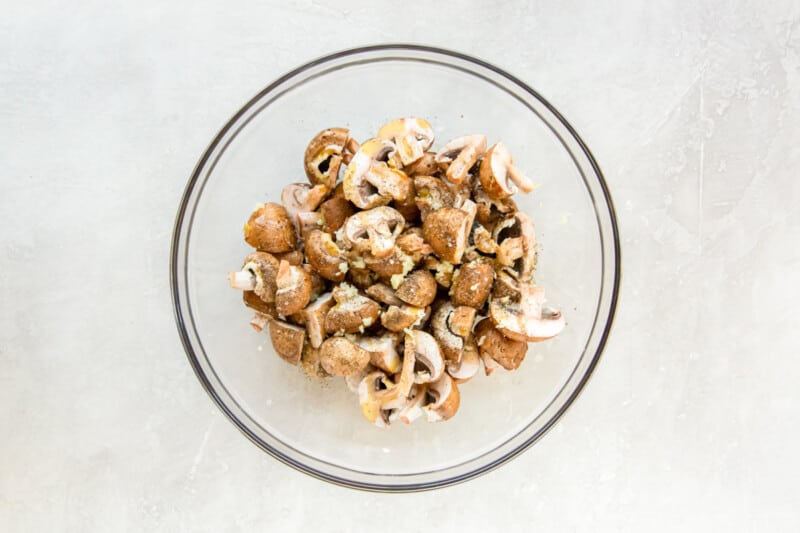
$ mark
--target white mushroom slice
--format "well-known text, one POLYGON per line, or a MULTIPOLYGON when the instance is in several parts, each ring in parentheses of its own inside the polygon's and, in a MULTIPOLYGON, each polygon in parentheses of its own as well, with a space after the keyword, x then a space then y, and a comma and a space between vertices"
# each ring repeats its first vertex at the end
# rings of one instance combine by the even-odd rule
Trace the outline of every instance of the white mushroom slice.
POLYGON ((422 407, 428 421, 433 422, 443 421, 453 417, 458 410, 460 402, 460 394, 457 386, 453 379, 447 374, 443 374, 440 379, 430 384, 426 395, 428 399, 432 400, 422 407))
POLYGON ((437 163, 447 167, 446 174, 448 181, 455 184, 459 184, 465 179, 469 172, 486 150, 487 142, 485 135, 469 135, 454 139, 446 144, 438 153, 435 159, 437 163))
POLYGON ((368 209, 384 205, 393 200, 401 201, 407 199, 413 192, 413 183, 403 172, 389 166, 386 162, 394 152, 395 148, 394 144, 386 139, 372 139, 362 144, 345 171, 343 179, 343 191, 346 198, 361 209, 368 209))
POLYGON ((500 199, 512 196, 519 190, 525 193, 531 192, 534 187, 532 182, 515 167, 510 153, 503 143, 499 142, 489 149, 480 165, 479 178, 484 191, 493 198, 500 199))
MULTIPOLYGON (((303 183, 292 183, 284 187, 281 196, 281 201, 290 219, 300 235, 305 234, 301 231, 301 226, 299 216, 303 213, 310 213, 315 211, 332 190, 325 185, 317 185, 313 186, 303 183)), ((304 220, 308 221, 307 215, 304 220)))
POLYGON ((397 237, 401 234, 405 222, 401 214, 392 208, 383 206, 360 212, 348 218, 343 227, 343 236, 346 243, 357 251, 362 252, 369 252, 374 256, 380 258, 390 255, 394 249, 397 237))
POLYGON ((434 138, 434 132, 432 126, 427 121, 417 118, 403 118, 390 121, 380 128, 376 137, 393 141, 396 146, 397 153, 403 166, 409 165, 420 159, 428 148, 432 145, 434 138))
POLYGON ((407 402, 403 407, 399 409, 398 415, 398 419, 405 424, 410 424, 420 417, 423 416, 424 412, 422 408, 425 402, 428 386, 427 384, 415 385, 414 384, 409 394, 409 398, 407 402))
POLYGON ((456 363, 452 363, 448 362, 446 366, 447 373, 459 384, 468 381, 474 377, 480 368, 481 359, 478 350, 473 341, 469 343, 464 348, 460 362, 456 363))
POLYGON ((442 375, 444 371, 444 360, 439 345, 432 335, 419 330, 407 330, 405 340, 405 349, 406 353, 411 352, 414 354, 415 365, 414 374, 414 382, 418 384, 432 382, 438 380, 442 375))
POLYGON ((565 325, 565 320, 560 312, 552 309, 543 307, 544 299, 544 288, 523 282, 519 287, 519 295, 515 298, 509 297, 493 298, 489 306, 489 314, 498 329, 506 336, 514 340, 534 342, 545 340, 553 337, 562 331, 565 325))
POLYGON ((370 363, 374 366, 390 374, 395 374, 401 369, 401 359, 396 348, 397 342, 397 338, 391 335, 385 335, 378 337, 362 337, 356 343, 370 353, 370 363))

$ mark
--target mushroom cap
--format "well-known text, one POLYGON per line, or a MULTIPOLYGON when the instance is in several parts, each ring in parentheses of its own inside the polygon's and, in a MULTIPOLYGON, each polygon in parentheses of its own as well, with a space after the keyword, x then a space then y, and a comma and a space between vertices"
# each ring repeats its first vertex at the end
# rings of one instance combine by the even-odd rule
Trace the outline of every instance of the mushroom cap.
POLYGON ((438 257, 444 261, 454 264, 459 264, 466 248, 471 223, 469 214, 461 209, 445 207, 432 212, 425 219, 423 223, 423 236, 438 257))
POLYGON ((342 196, 335 196, 321 203, 319 210, 323 223, 321 229, 328 233, 333 233, 342 227, 347 218, 354 214, 355 210, 352 204, 342 196))
POLYGON ((333 289, 332 295, 337 303, 330 310, 325 319, 325 330, 331 334, 339 332, 352 333, 360 332, 376 323, 380 314, 380 305, 359 293, 356 288, 346 283, 343 283, 333 289))
POLYGON ((507 296, 499 298, 495 296, 489 304, 489 313, 491 318, 498 330, 511 339, 522 341, 537 342, 556 336, 565 327, 565 320, 560 312, 543 306, 544 300, 544 289, 528 283, 520 283, 519 288, 519 293, 514 297, 507 296))
POLYGON ((278 355, 285 361, 293 365, 297 365, 301 358, 303 347, 305 341, 306 333, 305 329, 279 320, 270 320, 269 331, 272 345, 278 355))
POLYGON ((316 348, 320 347, 326 335, 325 324, 325 319, 329 311, 334 305, 334 301, 331 293, 324 293, 306 307, 303 312, 306 322, 306 327, 310 345, 316 348))
POLYGON ((294 226, 289 217, 285 208, 278 203, 268 203, 261 206, 253 212, 244 227, 245 241, 258 250, 273 253, 279 253, 291 251, 296 247, 296 238, 294 226))
POLYGON ((438 380, 442 375, 444 371, 444 360, 439 345, 433 336, 423 331, 417 330, 406 330, 405 339, 405 354, 413 353, 415 363, 414 378, 414 382, 418 384, 432 382, 438 380))
POLYGON ((324 370, 332 375, 339 376, 346 376, 354 374, 358 372, 369 364, 370 356, 369 352, 344 337, 332 337, 325 340, 320 347, 320 362, 324 370))
POLYGON ((396 297, 410 305, 423 308, 429 306, 435 298, 437 293, 437 284, 432 274, 426 270, 416 270, 407 275, 395 293, 396 297))
POLYGON ((475 334, 479 351, 482 357, 489 357, 507 370, 514 370, 518 368, 524 359, 528 348, 527 342, 511 339, 502 334, 495 326, 490 318, 486 318, 477 324, 475 334))
POLYGON ((427 396, 435 400, 422 408, 429 422, 435 422, 447 420, 453 417, 459 408, 460 402, 460 395, 458 387, 455 382, 449 375, 445 373, 438 380, 431 383, 428 388, 427 396))
POLYGON ((390 331, 397 332, 401 332, 407 329, 420 326, 424 320, 427 313, 426 309, 403 304, 399 306, 395 305, 390 305, 387 310, 381 314, 381 323, 383 327, 390 331))
POLYGON ((479 179, 484 190, 491 197, 497 199, 508 198, 520 190, 526 193, 533 190, 533 185, 529 179, 521 174, 515 167, 510 153, 503 143, 498 142, 488 150, 480 166, 479 179))
POLYGON ((401 306, 403 303, 395 294, 394 289, 383 283, 379 283, 372 285, 366 289, 366 293, 368 296, 381 303, 387 305, 401 306))
POLYGON ((274 302, 267 303, 262 299, 253 291, 243 291, 243 300, 246 306, 261 314, 268 316, 272 318, 277 318, 278 314, 274 304, 274 302))
POLYGON ((445 173, 447 180, 454 184, 460 184, 466 177, 472 168, 486 151, 487 141, 485 135, 468 135, 451 140, 445 145, 435 157, 436 162, 441 166, 447 167, 445 173))
POLYGON ((312 292, 312 279, 310 273, 300 266, 291 265, 286 261, 281 261, 276 281, 277 290, 275 296, 275 306, 279 314, 284 316, 291 315, 300 311, 309 303, 312 292))
POLYGON ((465 264, 459 268, 456 275, 454 275, 450 290, 450 295, 454 305, 462 306, 468 306, 478 309, 482 308, 490 294, 494 280, 494 271, 490 264, 474 261, 465 264))
POLYGON ((357 251, 364 252, 368 251, 377 258, 389 256, 394 248, 396 239, 401 233, 404 227, 405 221, 401 214, 391 207, 382 206, 359 212, 347 219, 343 227, 343 236, 346 243, 357 251))
POLYGON ((349 130, 345 128, 327 128, 315 135, 309 143, 304 154, 304 166, 306 175, 312 185, 321 184, 332 189, 338 177, 340 167, 349 137, 349 130))
POLYGON ((264 302, 270 303, 274 302, 277 289, 276 283, 280 262, 273 256, 266 252, 259 251, 250 254, 246 257, 243 263, 242 270, 250 272, 253 276, 255 280, 255 286, 253 290, 264 302))
POLYGON ((424 153, 432 144, 434 140, 434 132, 432 126, 426 120, 411 117, 393 120, 383 125, 377 133, 377 137, 392 140, 395 144, 397 153, 403 166, 408 165, 420 159, 424 153))
POLYGON ((318 230, 314 230, 307 234, 305 240, 305 253, 309 264, 321 277, 337 283, 344 280, 348 268, 346 259, 337 245, 333 240, 331 234, 318 230))

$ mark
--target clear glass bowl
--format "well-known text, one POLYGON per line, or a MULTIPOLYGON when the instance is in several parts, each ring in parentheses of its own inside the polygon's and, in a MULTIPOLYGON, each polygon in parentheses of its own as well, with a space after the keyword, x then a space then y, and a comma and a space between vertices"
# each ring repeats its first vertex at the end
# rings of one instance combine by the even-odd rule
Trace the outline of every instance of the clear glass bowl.
POLYGON ((242 107, 219 132, 201 158, 188 183, 175 223, 171 262, 171 281, 176 321, 188 358, 202 385, 228 418, 254 443, 279 460, 314 477, 345 486, 378 491, 412 491, 440 487, 468 480, 508 462, 545 434, 578 395, 598 361, 610 328, 616 303, 620 271, 619 243, 613 206, 600 169, 583 141, 553 106, 521 80, 485 62, 451 51, 411 45, 385 45, 348 50, 313 61, 279 78, 242 107), (302 159, 307 142, 320 129, 331 126, 348 126, 356 139, 365 140, 390 118, 416 115, 430 120, 437 134, 436 148, 453 137, 471 133, 486 133, 490 142, 505 141, 518 164, 540 187, 531 194, 517 196, 518 205, 535 220, 540 247, 537 282, 545 287, 549 303, 565 312, 567 327, 556 339, 531 345, 525 363, 515 372, 496 371, 490 378, 481 374, 463 386, 461 407, 454 419, 436 424, 420 421, 387 429, 375 428, 362 418, 356 399, 341 379, 312 380, 274 355, 267 333, 256 334, 248 324, 251 313, 242 305, 240 293, 230 289, 225 276, 250 252, 242 237, 242 227, 257 202, 278 201, 282 187, 292 181, 305 181, 302 159))

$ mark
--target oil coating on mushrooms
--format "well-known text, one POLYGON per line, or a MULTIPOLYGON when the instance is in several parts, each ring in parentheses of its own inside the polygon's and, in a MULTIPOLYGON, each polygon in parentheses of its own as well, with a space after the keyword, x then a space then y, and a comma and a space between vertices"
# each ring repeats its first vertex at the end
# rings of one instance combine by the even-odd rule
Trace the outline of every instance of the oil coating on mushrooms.
POLYGON ((538 254, 534 223, 511 198, 516 192, 532 192, 533 184, 516 166, 506 146, 499 142, 488 148, 487 137, 479 134, 457 137, 436 150, 433 126, 422 118, 408 117, 387 121, 374 136, 359 146, 347 128, 326 128, 313 137, 305 150, 303 166, 308 183, 289 183, 283 190, 280 203, 260 204, 244 225, 245 242, 253 248, 240 269, 229 274, 229 285, 241 292, 254 331, 268 332, 276 354, 314 378, 339 376, 357 396, 365 420, 381 428, 422 419, 432 422, 447 420, 457 414, 461 399, 459 385, 475 378, 482 366, 487 377, 500 368, 513 371, 523 363, 529 344, 555 337, 567 325, 562 313, 545 305, 544 289, 533 282, 538 254))

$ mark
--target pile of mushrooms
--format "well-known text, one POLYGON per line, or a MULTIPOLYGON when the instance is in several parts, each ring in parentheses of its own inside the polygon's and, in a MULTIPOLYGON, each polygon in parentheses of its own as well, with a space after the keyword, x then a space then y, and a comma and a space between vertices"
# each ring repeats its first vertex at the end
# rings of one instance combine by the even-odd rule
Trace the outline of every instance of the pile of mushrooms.
POLYGON ((243 291, 244 304, 255 312, 250 324, 258 331, 268 329, 275 352, 283 359, 314 377, 342 376, 357 396, 365 419, 382 427, 423 417, 432 422, 454 417, 460 402, 459 386, 474 377, 482 365, 487 376, 500 367, 510 371, 520 367, 530 343, 552 338, 565 327, 562 313, 544 305, 544 291, 532 280, 538 254, 534 226, 529 217, 518 210, 512 195, 533 190, 532 182, 517 169, 507 148, 499 142, 488 148, 485 135, 469 135, 449 141, 437 152, 430 151, 435 137, 430 123, 418 118, 402 118, 385 123, 375 137, 359 145, 345 128, 326 128, 313 138, 305 151, 304 166, 309 183, 291 183, 282 191, 281 202, 259 205, 244 226, 244 240, 256 250, 246 257, 240 270, 229 274, 230 287, 243 291))

